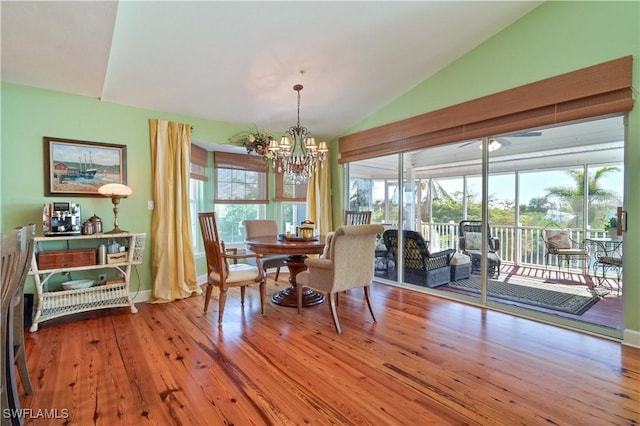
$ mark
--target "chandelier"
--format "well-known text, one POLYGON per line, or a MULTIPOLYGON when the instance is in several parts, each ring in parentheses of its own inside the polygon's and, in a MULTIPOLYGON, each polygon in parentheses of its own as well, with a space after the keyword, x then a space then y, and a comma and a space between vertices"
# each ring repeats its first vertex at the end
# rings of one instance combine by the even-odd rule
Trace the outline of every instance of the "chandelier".
POLYGON ((297 184, 306 181, 310 175, 314 173, 318 160, 321 164, 324 162, 328 148, 326 142, 322 141, 318 146, 306 127, 300 125, 300 92, 304 87, 300 84, 296 84, 293 88, 297 93, 298 98, 297 121, 296 125, 289 128, 281 139, 279 144, 275 139, 270 141, 268 150, 274 153, 272 160, 274 169, 279 173, 284 173, 290 176, 297 184))

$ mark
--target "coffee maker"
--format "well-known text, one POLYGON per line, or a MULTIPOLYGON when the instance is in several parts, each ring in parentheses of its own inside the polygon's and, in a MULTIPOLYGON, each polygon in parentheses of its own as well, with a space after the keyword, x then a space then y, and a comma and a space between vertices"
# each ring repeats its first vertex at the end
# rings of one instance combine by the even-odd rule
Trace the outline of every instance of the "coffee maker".
POLYGON ((81 235, 81 227, 80 204, 65 202, 54 202, 43 205, 43 234, 46 236, 58 236, 81 235))

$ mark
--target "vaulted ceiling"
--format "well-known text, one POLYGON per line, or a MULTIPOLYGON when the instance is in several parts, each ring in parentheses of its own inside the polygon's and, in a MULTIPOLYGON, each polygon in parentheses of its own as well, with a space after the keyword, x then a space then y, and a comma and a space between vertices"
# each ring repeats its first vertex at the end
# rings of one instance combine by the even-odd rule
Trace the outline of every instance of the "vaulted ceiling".
POLYGON ((525 1, 297 2, 248 2, 76 1, 2 1, 2 81, 98 98, 115 103, 283 131, 295 123, 297 97, 292 88, 295 83, 302 83, 300 120, 318 139, 332 139, 409 90, 528 13, 543 2, 525 1))

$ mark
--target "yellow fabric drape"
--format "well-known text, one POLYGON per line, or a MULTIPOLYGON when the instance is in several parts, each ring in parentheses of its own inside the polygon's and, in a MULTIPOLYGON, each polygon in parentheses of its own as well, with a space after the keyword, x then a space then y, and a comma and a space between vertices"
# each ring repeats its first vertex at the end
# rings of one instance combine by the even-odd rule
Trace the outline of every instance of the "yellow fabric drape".
POLYGON ((197 283, 195 261, 192 245, 189 190, 191 135, 190 125, 153 119, 149 120, 152 161, 153 197, 155 205, 153 213, 151 234, 152 262, 152 277, 153 283, 150 303, 167 302, 188 297, 194 293, 201 294, 201 290, 197 283))
POLYGON ((330 162, 327 158, 323 163, 317 164, 315 172, 308 178, 307 195, 307 206, 308 218, 316 224, 316 228, 321 236, 333 231, 332 220, 331 183, 330 162))

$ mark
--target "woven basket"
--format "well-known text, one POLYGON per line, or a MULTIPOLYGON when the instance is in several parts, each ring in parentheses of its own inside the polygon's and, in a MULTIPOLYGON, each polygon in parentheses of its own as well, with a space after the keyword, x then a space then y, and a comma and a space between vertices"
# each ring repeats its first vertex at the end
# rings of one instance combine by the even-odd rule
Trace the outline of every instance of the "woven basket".
POLYGON ((50 292, 44 292, 41 296, 42 313, 39 322, 49 319, 65 315, 110 307, 131 306, 127 284, 123 282, 115 284, 91 287, 85 289, 50 292))

